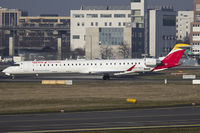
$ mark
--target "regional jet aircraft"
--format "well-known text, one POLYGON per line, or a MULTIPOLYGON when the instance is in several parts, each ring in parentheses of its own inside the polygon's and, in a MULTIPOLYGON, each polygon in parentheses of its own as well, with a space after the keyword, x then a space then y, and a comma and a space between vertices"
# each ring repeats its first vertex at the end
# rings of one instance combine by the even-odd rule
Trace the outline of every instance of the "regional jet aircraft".
POLYGON ((48 61, 28 61, 18 62, 2 71, 7 75, 9 75, 13 76, 19 74, 33 74, 37 75, 42 74, 52 74, 63 73, 61 74, 69 73, 90 74, 95 74, 102 75, 104 80, 109 80, 111 75, 123 75, 137 73, 143 72, 158 71, 164 70, 169 68, 178 66, 181 58, 185 51, 185 49, 190 47, 190 45, 186 44, 176 44, 174 48, 172 50, 167 56, 162 58, 162 60, 154 58, 133 59, 129 59, 107 60, 66 60, 60 61, 62 60, 48 61))

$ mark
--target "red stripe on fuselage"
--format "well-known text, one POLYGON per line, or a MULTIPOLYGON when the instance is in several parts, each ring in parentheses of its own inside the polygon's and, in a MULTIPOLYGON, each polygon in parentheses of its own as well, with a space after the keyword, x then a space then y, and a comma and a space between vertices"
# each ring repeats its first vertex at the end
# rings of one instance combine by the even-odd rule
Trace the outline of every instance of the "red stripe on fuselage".
POLYGON ((133 66, 126 71, 132 71, 135 67, 135 65, 133 66))

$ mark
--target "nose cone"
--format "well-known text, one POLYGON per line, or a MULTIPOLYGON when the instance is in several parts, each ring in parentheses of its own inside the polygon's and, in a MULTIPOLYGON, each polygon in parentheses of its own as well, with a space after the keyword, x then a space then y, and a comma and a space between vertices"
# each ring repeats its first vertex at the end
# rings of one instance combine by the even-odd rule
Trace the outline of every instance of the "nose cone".
POLYGON ((8 68, 5 69, 1 72, 6 73, 4 74, 9 76, 10 74, 8 68))

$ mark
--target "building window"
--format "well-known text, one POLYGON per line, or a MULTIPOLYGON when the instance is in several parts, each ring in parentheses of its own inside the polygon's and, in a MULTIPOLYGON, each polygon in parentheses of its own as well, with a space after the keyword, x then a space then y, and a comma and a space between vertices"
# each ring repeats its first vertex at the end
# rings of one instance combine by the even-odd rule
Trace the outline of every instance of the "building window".
POLYGON ((121 22, 120 23, 119 21, 118 26, 121 26, 121 22))
POLYGON ((80 39, 80 35, 73 35, 73 39, 80 39))
POLYGON ((132 15, 135 16, 141 16, 141 10, 132 10, 132 15))
POLYGON ((84 18, 84 14, 73 14, 72 17, 75 18, 84 18))
POLYGON ((163 26, 176 26, 176 16, 174 15, 164 15, 163 18, 163 26))
POLYGON ((98 22, 94 23, 97 25, 95 26, 98 26, 98 22))
POLYGON ((196 14, 195 19, 196 17, 196 22, 200 22, 200 14, 196 14))
POLYGON ((127 16, 124 14, 114 14, 114 17, 117 18, 125 18, 127 16))
POLYGON ((105 22, 105 26, 107 26, 107 22, 105 22))
POLYGON ((112 26, 112 23, 110 21, 109 26, 112 26))
POLYGON ((82 24, 83 27, 85 25, 83 21, 82 24))
POLYGON ((200 4, 196 4, 196 11, 200 11, 200 4))
POLYGON ((123 44, 124 36, 124 29, 122 28, 99 28, 99 43, 100 41, 99 45, 119 45, 123 44))
POLYGON ((19 22, 24 23, 25 23, 25 19, 20 19, 19 22))
POLYGON ((80 23, 78 21, 77 26, 80 26, 80 23))
POLYGON ((126 24, 127 23, 123 22, 123 26, 126 26, 126 24))
POLYGON ((143 23, 144 22, 144 18, 140 16, 136 16, 138 17, 132 17, 132 22, 139 23, 143 23))
POLYGON ((86 17, 89 18, 98 18, 98 14, 87 14, 86 17))
POLYGON ((60 22, 68 22, 69 24, 70 20, 68 19, 60 19, 60 22))
POLYGON ((95 23, 91 22, 91 26, 94 26, 94 24, 95 23))
POLYGON ((41 19, 29 19, 29 22, 37 22, 37 23, 41 22, 41 19))
POLYGON ((112 16, 112 14, 101 14, 101 16, 100 14, 101 18, 111 18, 112 16))
POLYGON ((43 22, 58 22, 58 20, 56 19, 43 19, 43 22))

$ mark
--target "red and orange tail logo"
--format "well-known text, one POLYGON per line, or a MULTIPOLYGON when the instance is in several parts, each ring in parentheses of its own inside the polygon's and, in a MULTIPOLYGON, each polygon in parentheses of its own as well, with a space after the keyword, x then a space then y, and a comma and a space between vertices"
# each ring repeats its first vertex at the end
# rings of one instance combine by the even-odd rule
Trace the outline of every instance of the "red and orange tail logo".
POLYGON ((185 51, 185 48, 187 48, 191 47, 191 45, 185 44, 176 44, 175 46, 169 54, 163 59, 161 64, 160 64, 155 68, 152 70, 155 71, 164 70, 165 69, 177 66, 179 65, 179 62, 185 51))

